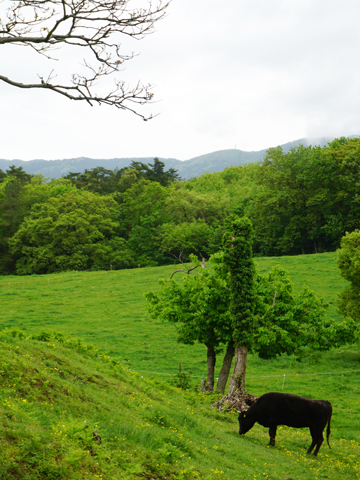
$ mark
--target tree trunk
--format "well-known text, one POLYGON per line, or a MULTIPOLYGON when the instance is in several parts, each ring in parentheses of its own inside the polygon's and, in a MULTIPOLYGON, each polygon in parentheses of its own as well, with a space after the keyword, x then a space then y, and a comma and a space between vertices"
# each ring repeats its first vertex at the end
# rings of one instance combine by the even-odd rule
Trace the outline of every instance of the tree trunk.
POLYGON ((230 341, 227 346, 226 352, 224 358, 222 368, 220 372, 217 387, 217 392, 223 394, 224 394, 225 389, 226 385, 228 379, 235 350, 233 341, 230 341))
POLYGON ((208 369, 207 384, 207 391, 212 392, 213 392, 214 386, 215 366, 216 360, 216 356, 214 348, 212 345, 206 344, 207 348, 207 365, 208 369))
POLYGON ((229 389, 229 394, 232 394, 235 390, 239 390, 241 393, 245 393, 245 378, 246 372, 247 354, 248 350, 246 345, 237 345, 235 351, 235 358, 234 369, 233 373, 230 378, 229 389))

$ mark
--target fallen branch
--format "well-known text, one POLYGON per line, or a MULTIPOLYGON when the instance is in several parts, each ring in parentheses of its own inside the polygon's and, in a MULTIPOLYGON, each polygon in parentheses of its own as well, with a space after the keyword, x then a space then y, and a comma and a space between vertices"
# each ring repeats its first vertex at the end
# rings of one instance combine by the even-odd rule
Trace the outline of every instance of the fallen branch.
POLYGON ((234 410, 239 413, 243 411, 247 411, 257 400, 259 397, 254 396, 246 393, 242 393, 236 390, 231 394, 229 394, 223 397, 212 405, 213 408, 217 408, 220 411, 229 411, 234 410))

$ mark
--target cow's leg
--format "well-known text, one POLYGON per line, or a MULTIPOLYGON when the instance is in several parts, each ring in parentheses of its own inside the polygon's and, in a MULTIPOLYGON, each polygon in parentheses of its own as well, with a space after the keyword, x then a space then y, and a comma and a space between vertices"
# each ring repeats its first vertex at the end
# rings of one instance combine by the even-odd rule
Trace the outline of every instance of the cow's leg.
POLYGON ((314 456, 318 456, 317 455, 322 444, 324 440, 323 433, 322 431, 318 431, 317 436, 317 444, 316 448, 314 452, 314 456))
POLYGON ((313 439, 311 444, 307 451, 307 454, 311 454, 312 451, 316 444, 316 441, 313 439))
POLYGON ((271 446, 275 446, 275 438, 277 429, 277 425, 273 426, 272 425, 269 429, 270 443, 271 446))
POLYGON ((312 442, 310 446, 307 451, 307 454, 311 454, 311 453, 313 449, 317 443, 315 433, 313 428, 311 427, 310 426, 310 431, 312 439, 312 442))
POLYGON ((324 439, 321 429, 313 428, 311 426, 310 431, 312 438, 312 442, 307 452, 310 455, 312 451, 316 444, 316 448, 314 452, 314 456, 318 456, 317 455, 322 444, 324 439))

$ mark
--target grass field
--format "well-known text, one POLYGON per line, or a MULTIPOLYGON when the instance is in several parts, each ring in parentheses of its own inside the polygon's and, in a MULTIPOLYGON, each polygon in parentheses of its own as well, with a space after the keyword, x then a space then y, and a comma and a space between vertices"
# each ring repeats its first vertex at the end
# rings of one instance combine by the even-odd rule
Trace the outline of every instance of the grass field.
MULTIPOLYGON (((69 335, 78 336, 110 355, 120 357, 132 369, 148 374, 167 375, 177 373, 180 362, 183 370, 190 371, 199 379, 206 373, 205 356, 205 346, 189 346, 178 344, 175 339, 174 326, 151 320, 143 308, 145 292, 158 289, 158 278, 168 278, 174 270, 173 266, 161 267, 131 270, 67 273, 50 275, 18 277, 0 277, 1 323, 2 328, 17 326, 27 332, 37 332, 48 329, 61 331, 69 335)), ((296 290, 300 290, 303 284, 307 284, 329 303, 328 315, 335 319, 339 318, 334 305, 335 296, 346 285, 339 275, 335 260, 335 253, 289 257, 261 258, 256 260, 260 274, 267 271, 274 265, 278 264, 289 271, 296 290)))
POLYGON ((267 430, 257 425, 244 436, 239 438, 236 414, 221 413, 209 406, 216 399, 210 395, 185 392, 170 386, 167 382, 147 379, 121 365, 114 365, 108 357, 100 356, 78 343, 60 343, 52 338, 43 342, 4 333, 0 337, 0 378, 3 386, 0 392, 0 478, 8 480, 58 479, 62 480, 103 479, 224 479, 301 479, 318 480, 327 478, 356 479, 360 477, 359 446, 359 380, 355 376, 345 379, 318 380, 315 384, 299 382, 310 393, 331 398, 334 410, 332 421, 331 450, 324 443, 317 458, 305 454, 310 442, 309 429, 293 429, 279 426, 276 447, 269 447, 267 430))
MULTIPOLYGON (((17 327, 24 332, 24 339, 7 335, 1 341, 1 376, 2 382, 0 413, 0 440, 3 454, 0 460, 0 478, 51 479, 114 478, 232 478, 314 479, 329 478, 354 479, 360 476, 359 452, 360 440, 360 347, 355 345, 321 354, 311 353, 299 363, 292 356, 266 361, 250 355, 247 372, 247 390, 256 396, 271 391, 280 391, 329 400, 333 405, 331 450, 324 444, 317 459, 305 456, 310 437, 308 430, 280 428, 275 449, 268 448, 268 434, 264 428, 256 425, 246 436, 239 438, 236 416, 219 413, 209 407, 215 398, 193 392, 182 392, 163 382, 177 372, 181 361, 183 371, 191 371, 193 384, 198 386, 206 368, 206 352, 203 346, 185 346, 176 343, 174 327, 151 320, 144 309, 144 293, 158 288, 158 279, 170 276, 174 266, 106 272, 73 272, 43 276, 0 277, 0 329, 17 327), (61 331, 68 338, 80 337, 84 343, 92 344, 100 351, 96 356, 82 358, 75 343, 69 346, 53 340, 39 342, 29 338, 45 330, 61 331), (83 428, 86 418, 107 442, 100 448, 83 428), (120 357, 121 363, 115 369, 108 358, 120 357), (20 476, 21 465, 26 466, 26 475, 20 476), (92 457, 90 448, 100 450, 92 457)), ((298 291, 306 283, 329 303, 328 315, 337 320, 334 301, 337 294, 346 284, 339 275, 333 253, 296 257, 256 258, 259 272, 266 272, 276 263, 287 269, 298 291)))

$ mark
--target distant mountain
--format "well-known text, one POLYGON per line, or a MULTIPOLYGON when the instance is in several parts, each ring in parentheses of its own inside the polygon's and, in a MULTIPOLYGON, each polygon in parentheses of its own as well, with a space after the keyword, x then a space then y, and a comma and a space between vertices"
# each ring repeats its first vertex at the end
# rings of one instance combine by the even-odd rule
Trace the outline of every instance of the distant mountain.
MULTIPOLYGON (((86 169, 91 169, 100 166, 112 170, 130 165, 133 160, 145 163, 152 163, 155 157, 129 158, 97 159, 83 157, 59 160, 32 160, 28 161, 18 160, 4 160, 0 159, 0 169, 4 171, 11 165, 20 166, 29 174, 41 174, 47 178, 58 178, 70 172, 82 172, 86 169)), ((245 151, 234 149, 223 150, 199 156, 188 160, 182 161, 170 158, 158 158, 165 163, 166 169, 175 168, 178 172, 181 178, 188 179, 207 173, 211 173, 221 171, 227 167, 237 165, 242 165, 255 162, 263 158, 267 150, 265 149, 258 151, 245 151)), ((303 144, 304 146, 315 145, 325 146, 329 142, 333 140, 333 137, 324 137, 315 139, 308 139, 304 138, 281 145, 284 151, 288 151, 291 148, 303 144)))

